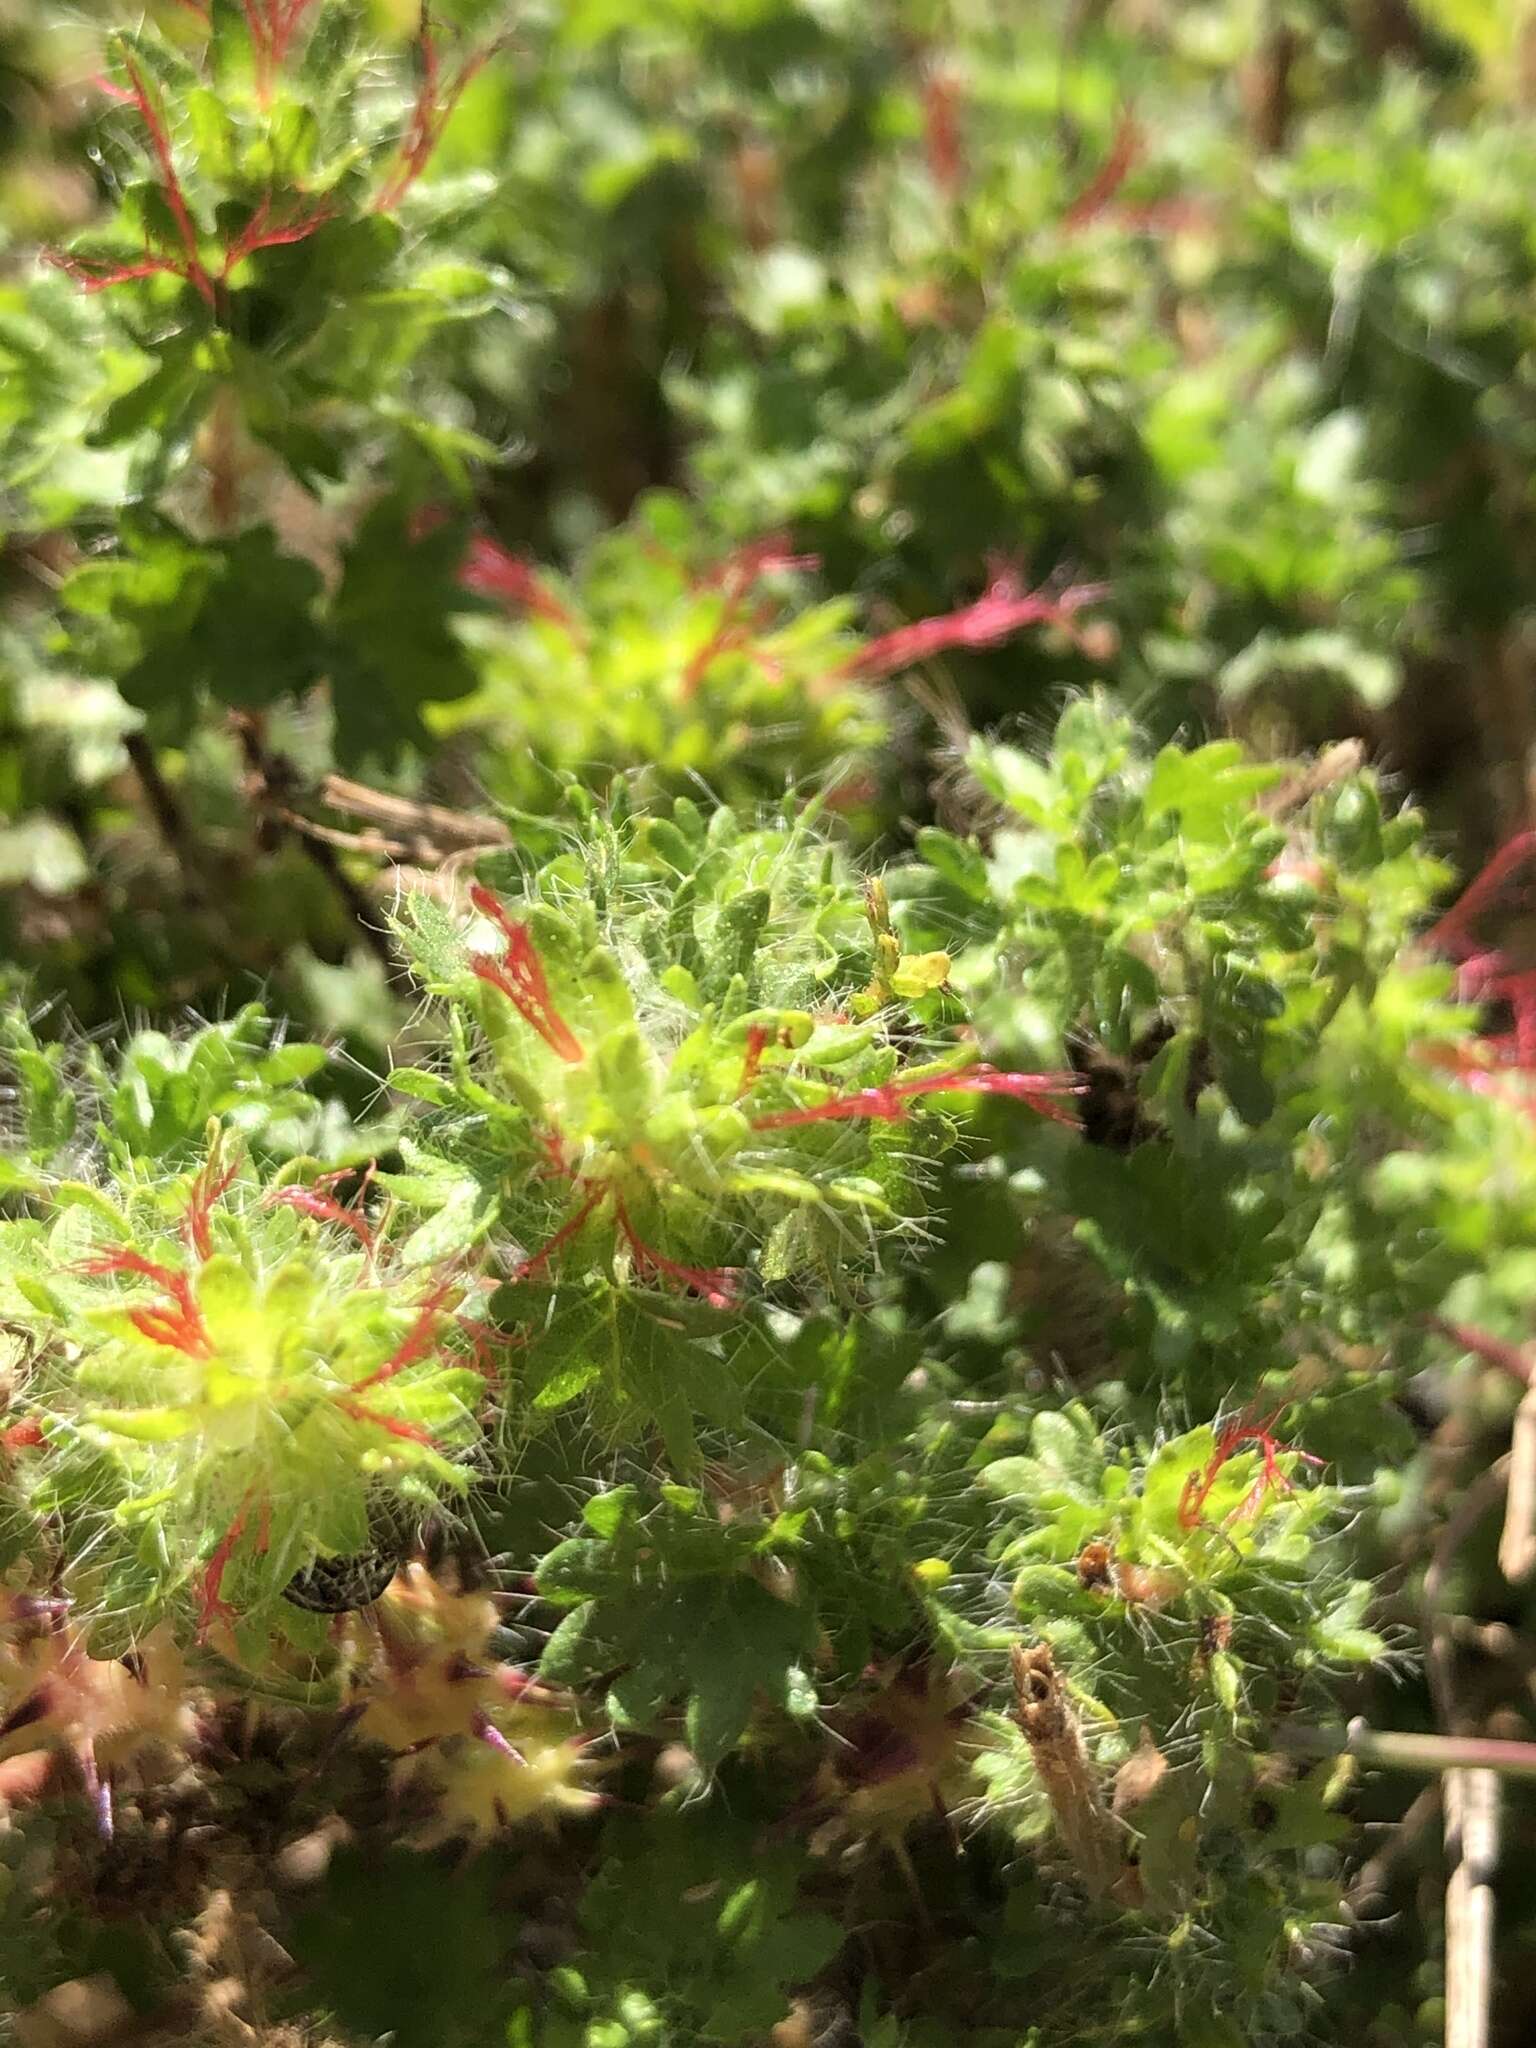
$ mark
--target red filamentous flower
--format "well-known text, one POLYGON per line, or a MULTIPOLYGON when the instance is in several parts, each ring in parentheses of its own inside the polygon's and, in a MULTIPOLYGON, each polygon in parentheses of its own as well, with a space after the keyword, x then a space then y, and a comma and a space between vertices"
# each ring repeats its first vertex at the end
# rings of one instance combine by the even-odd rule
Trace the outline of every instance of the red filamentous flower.
POLYGON ((472 905, 484 916, 496 923, 507 939, 507 949, 500 962, 487 955, 472 955, 470 965, 477 977, 499 990, 511 1002, 527 1024, 560 1058, 574 1065, 585 1059, 584 1049, 553 1003, 545 972, 527 925, 512 918, 491 891, 478 884, 471 891, 472 905))
POLYGON ((560 626, 576 641, 583 637, 578 620, 526 557, 514 554, 488 536, 473 537, 459 572, 459 585, 474 594, 497 601, 513 611, 527 612, 560 626))
POLYGON ((771 1037, 770 1032, 763 1026, 753 1026, 748 1029, 742 1070, 737 1090, 738 1099, 746 1095, 756 1083, 760 1069, 762 1057, 771 1037))
POLYGON ((432 1352, 437 1325, 443 1312, 443 1304, 453 1291, 454 1283, 451 1277, 438 1282, 424 1298, 406 1335, 386 1362, 353 1385, 352 1392, 359 1392, 388 1381, 425 1358, 432 1352))
POLYGON ((184 1235, 199 1259, 206 1262, 212 1255, 211 1220, 212 1210, 228 1190, 238 1172, 238 1162, 234 1162, 221 1172, 219 1160, 215 1152, 194 1178, 183 1223, 184 1235))
POLYGON ((234 1617, 221 1598, 223 1580, 231 1558, 244 1532, 251 1499, 248 1495, 216 1546, 201 1576, 199 1595, 198 1639, 204 1641, 215 1622, 233 1623, 234 1617))
MULTIPOLYGON (((146 245, 143 257, 127 263, 109 263, 49 250, 42 259, 76 279, 88 294, 157 276, 172 276, 192 285, 211 311, 218 309, 218 290, 238 264, 261 249, 293 245, 307 238, 333 218, 333 209, 321 203, 274 220, 271 197, 263 198, 245 227, 228 243, 216 278, 203 261, 201 239, 176 165, 167 123, 139 66, 126 54, 123 60, 131 85, 124 89, 105 77, 98 82, 106 95, 137 112, 157 165, 162 189, 177 230, 180 252, 146 245)), ((285 35, 290 39, 309 0, 290 1, 285 35)), ((286 55, 287 39, 276 46, 286 55)))
POLYGON ((424 25, 420 39, 422 81, 394 168, 374 199, 374 211, 388 212, 397 207, 425 170, 462 95, 499 46, 494 43, 470 55, 450 80, 444 81, 435 35, 424 25))
MULTIPOLYGON (((1262 1450, 1262 1469, 1251 1490, 1225 1520, 1232 1522, 1257 1513, 1269 1493, 1293 1493, 1294 1486, 1278 1466, 1278 1456, 1289 1451, 1271 1432, 1281 1410, 1277 1410, 1259 1422, 1240 1415, 1223 1425, 1217 1436, 1215 1448, 1203 1471, 1191 1473, 1184 1483, 1178 1508, 1179 1526, 1190 1531, 1201 1524, 1204 1507, 1224 1467, 1244 1445, 1256 1445, 1262 1450)), ((1315 1468, 1326 1462, 1310 1453, 1293 1453, 1315 1468)))
POLYGON ((511 1276, 514 1281, 529 1279, 545 1270, 560 1250, 575 1237, 609 1192, 601 1183, 594 1186, 578 1181, 573 1184, 578 1188, 587 1188, 584 1198, 575 1212, 534 1252, 520 1262, 511 1276))
POLYGON ((227 244, 219 276, 221 282, 227 279, 238 264, 260 250, 294 245, 308 238, 334 218, 334 209, 324 203, 282 218, 274 218, 271 197, 264 197, 244 228, 227 244))
POLYGON ((153 1343, 179 1351, 189 1358, 202 1359, 211 1355, 212 1344, 187 1275, 151 1261, 134 1251, 118 1250, 82 1262, 76 1270, 94 1276, 122 1273, 149 1279, 172 1297, 168 1304, 130 1308, 129 1319, 135 1329, 153 1343))
POLYGON ((370 1257, 375 1249, 375 1235, 360 1202, 373 1176, 376 1166, 371 1162, 362 1177, 357 1201, 350 1205, 341 1203, 330 1190, 352 1175, 353 1169, 347 1168, 321 1176, 310 1186, 286 1186, 272 1191, 264 1198, 265 1206, 285 1206, 316 1220, 333 1222, 353 1233, 370 1257))
POLYGON ((264 100, 270 92, 273 78, 286 62, 293 40, 315 0, 240 0, 257 63, 258 88, 264 100))
POLYGON ((839 673, 866 680, 889 676, 951 648, 981 649, 996 646, 1023 627, 1039 624, 1068 625, 1078 610, 1107 596, 1108 585, 1093 584, 1070 587, 1053 594, 1043 591, 1025 592, 1012 574, 997 575, 980 600, 950 613, 915 622, 870 641, 843 664, 839 673))
POLYGON ((1467 1003, 1507 1005, 1513 1023, 1510 1032, 1487 1034, 1480 1043, 1506 1065, 1536 1071, 1536 969, 1517 967, 1502 948, 1489 945, 1476 934, 1477 921, 1504 893, 1514 879, 1536 859, 1536 830, 1518 834, 1501 847, 1426 935, 1422 944, 1456 962, 1458 995, 1467 1003))
POLYGON ((740 1297, 741 1275, 732 1268, 701 1268, 673 1261, 642 1240, 636 1231, 621 1198, 615 1198, 615 1212, 617 1221, 634 1260, 636 1272, 643 1278, 655 1276, 666 1280, 681 1290, 697 1293, 711 1306, 721 1310, 733 1308, 740 1297))
POLYGON ((773 534, 738 548, 699 582, 702 589, 720 589, 724 601, 715 626, 689 660, 682 675, 681 693, 686 700, 695 694, 718 656, 739 649, 774 683, 782 678, 778 665, 753 644, 754 635, 767 629, 773 618, 772 606, 763 606, 744 616, 745 603, 754 586, 767 574, 816 568, 819 557, 792 553, 786 537, 773 534))

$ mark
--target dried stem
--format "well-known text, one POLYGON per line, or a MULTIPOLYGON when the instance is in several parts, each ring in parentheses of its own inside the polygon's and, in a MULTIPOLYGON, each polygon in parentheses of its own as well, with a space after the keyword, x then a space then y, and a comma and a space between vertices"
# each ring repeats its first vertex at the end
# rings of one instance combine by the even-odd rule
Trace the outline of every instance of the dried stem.
POLYGON ((1502 1787, 1498 1772, 1487 1769, 1459 1769, 1448 1772, 1444 1781, 1445 1839, 1451 1870, 1445 1901, 1446 1979, 1445 2048, 1488 2048, 1492 2002, 1495 1896, 1492 1885, 1499 1859, 1502 1787))
POLYGON ((165 778, 153 748, 143 732, 132 732, 125 736, 124 746, 160 836, 181 867, 189 900, 198 904, 204 900, 200 870, 206 866, 195 845, 176 795, 165 778))
POLYGON ((510 845, 512 836, 500 820, 481 814, 469 813, 402 798, 331 773, 320 785, 319 801, 327 808, 364 818, 400 835, 419 835, 441 847, 487 849, 510 845))
POLYGON ((1360 1868, 1344 1901, 1352 1922, 1377 1920, 1405 1872, 1411 1869, 1413 1858, 1429 1828, 1441 1817, 1442 1789, 1438 1779, 1419 1791, 1398 1823, 1393 1826, 1385 1845, 1360 1868))
POLYGON ((1349 1754, 1374 1768, 1436 1777, 1455 1770, 1484 1770, 1519 1780, 1536 1780, 1536 1743, 1469 1735, 1446 1735, 1374 1730, 1360 1718, 1341 1728, 1319 1728, 1288 1722, 1276 1729, 1277 1746, 1285 1753, 1322 1758, 1349 1754))
POLYGON ((1470 1487, 1438 1536, 1425 1578, 1422 1595, 1425 1631, 1428 1641, 1428 1677, 1436 1714, 1443 1727, 1462 1734, 1453 1693, 1455 1645, 1452 1617, 1445 1609, 1443 1595, 1449 1573, 1462 1545, 1503 1496, 1508 1482, 1510 1459, 1508 1453, 1488 1468, 1470 1487))
POLYGON ((1350 738, 1330 746, 1314 761, 1257 797, 1255 808, 1271 816, 1280 816, 1299 808, 1314 796, 1358 774, 1366 763, 1366 747, 1360 739, 1350 738))
POLYGON ((267 750, 259 721, 249 714, 236 714, 233 721, 249 774, 251 796, 258 810, 280 834, 287 829, 328 882, 368 950, 391 973, 397 965, 387 934, 375 923, 371 904, 344 869, 332 844, 285 827, 288 810, 281 800, 284 785, 291 779, 285 764, 267 750))
POLYGON ((1047 1644, 1039 1643, 1028 1649, 1015 1645, 1012 1654, 1016 1720, 1029 1744, 1037 1775, 1051 1806, 1060 1837, 1088 1890, 1096 1897, 1107 1895, 1125 1871, 1126 1832, 1105 1801, 1099 1774, 1088 1755, 1077 1719, 1047 1644))
POLYGON ((1287 148, 1294 114, 1293 72, 1300 49, 1300 35, 1287 21, 1272 14, 1244 81, 1244 95, 1251 137, 1256 151, 1263 155, 1277 155, 1287 148))
POLYGON ((313 839, 343 852, 352 852, 392 862, 410 861, 417 862, 430 861, 437 850, 427 842, 392 839, 374 831, 348 832, 323 825, 294 810, 284 807, 277 810, 276 815, 281 824, 297 835, 313 839))
MULTIPOLYGON (((1445 1907, 1447 1995, 1445 2048, 1487 2048, 1492 2005, 1495 1900, 1492 1885, 1498 1858, 1502 1793, 1497 1769, 1485 1764, 1449 1769, 1444 1780, 1445 1838, 1450 1868, 1445 1907)), ((1439 1535, 1424 1582, 1423 1599, 1429 1638, 1429 1676, 1437 1717, 1449 1728, 1458 1720, 1453 1688, 1455 1651, 1450 1619, 1442 1598, 1449 1571, 1460 1548, 1508 1488, 1514 1457, 1507 1453, 1478 1478, 1439 1535)))

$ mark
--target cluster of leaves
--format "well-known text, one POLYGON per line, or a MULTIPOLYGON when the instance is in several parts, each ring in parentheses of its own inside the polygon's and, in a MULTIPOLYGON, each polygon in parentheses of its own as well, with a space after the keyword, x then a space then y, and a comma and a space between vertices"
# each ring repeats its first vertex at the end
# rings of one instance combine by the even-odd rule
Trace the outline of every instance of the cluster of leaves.
MULTIPOLYGON (((157 908, 209 849, 239 873, 251 963, 319 1024, 349 1027, 377 1001, 354 923, 287 833, 230 831, 243 754, 218 733, 221 712, 263 722, 285 801, 367 762, 414 795, 478 793, 542 811, 551 769, 599 783, 635 765, 733 797, 840 779, 870 826, 922 799, 919 723, 853 687, 954 647, 969 703, 987 716, 1098 673, 1171 730, 1192 705, 1295 737, 1389 710, 1402 684, 1433 680, 1451 721, 1519 758, 1529 737, 1498 674, 1521 659, 1522 256, 1526 152, 1486 29, 1344 31, 1320 5, 1265 31, 1246 6, 980 14, 764 2, 714 22, 693 8, 539 8, 507 28, 495 6, 161 1, 130 30, 99 0, 100 39, 75 10, 44 6, 15 31, 18 179, 91 127, 96 191, 33 216, 21 201, 0 301, 0 462, 13 596, 0 863, 24 888, 7 937, 24 958, 68 958, 72 995, 93 1018, 170 985, 200 996, 228 977, 157 908), (1086 628, 1011 637, 987 596, 1087 584, 1101 597, 1086 628), (875 627, 949 618, 953 629, 877 653, 845 641, 850 589, 875 627), (877 776, 843 772, 893 727, 915 742, 877 776), (1484 58, 1484 91, 1452 94, 1458 33, 1484 58), (644 494, 683 485, 708 508, 696 519, 644 494), (146 783, 159 849, 128 831, 146 783), (753 571, 803 561, 797 586, 753 571)), ((1041 598, 1034 620, 1070 626, 1069 609, 1041 598)))
MULTIPOLYGON (((1406 1647, 1434 1504, 1499 1448, 1531 1366, 1536 981, 1500 921, 1536 848, 1518 837, 1451 911, 1428 833, 1347 747, 1288 757, 1361 722, 1443 797, 1462 733, 1509 765, 1487 814, 1519 813, 1528 758, 1530 171, 1518 39, 1491 3, 964 6, 941 0, 572 0, 560 5, 380 0, 0 0, 0 928, 6 1109, 0 1176, 0 2012, 102 1971, 191 2040, 307 2042, 314 2031, 481 2048, 1186 2044, 1416 2038, 1437 2024, 1435 1932, 1359 1935, 1343 1900, 1379 1790, 1295 1759, 1349 1686, 1395 1717, 1429 1716, 1406 1647), (77 1027, 148 1013, 109 1044, 77 1027)), ((1490 1674, 1471 1720, 1531 1712, 1490 1674)))
MULTIPOLYGON (((1418 939, 1442 872, 1360 772, 1249 764, 1230 743, 1148 753, 1107 700, 1070 707, 1047 758, 979 741, 970 765, 995 812, 984 840, 929 830, 915 860, 864 879, 815 813, 597 806, 581 792, 459 894, 408 897, 398 931, 426 1000, 381 1125, 332 1144, 337 1166, 286 1154, 315 1047, 273 1048, 255 1014, 172 1048, 150 1034, 110 1063, 9 1026, 19 1107, 0 1255, 14 1353, 3 1436, 14 1613, 1 1777, 69 1758, 106 1815, 131 1815, 225 1697, 341 1723, 419 1853, 464 1840, 514 1863, 530 1826, 555 1830, 554 1962, 504 1985, 482 2038, 543 2043, 797 2038, 835 2008, 892 2042, 1025 2040, 1277 2041, 1336 2023, 1326 1924, 1339 1918, 1350 1774, 1285 1762, 1282 1724, 1328 1713, 1340 1673, 1391 1662, 1344 1520, 1368 1496, 1406 1365, 1437 1339, 1418 1320, 1487 1278, 1486 1246, 1466 1233, 1427 1257, 1422 1212, 1481 1149, 1533 1143, 1522 1107, 1436 1056, 1470 1042, 1450 938, 1418 939), (1089 1367, 1041 1285, 1053 1245, 1095 1330, 1089 1367), (653 1922, 634 1902, 660 1886, 686 1909, 653 1922)), ((296 1926, 342 2021, 372 2009, 327 1960, 327 1908, 309 1902, 296 1926)), ((452 1997, 429 1967, 413 1998, 452 1997)), ((1512 1237, 1517 1204, 1486 1194, 1512 1237)))

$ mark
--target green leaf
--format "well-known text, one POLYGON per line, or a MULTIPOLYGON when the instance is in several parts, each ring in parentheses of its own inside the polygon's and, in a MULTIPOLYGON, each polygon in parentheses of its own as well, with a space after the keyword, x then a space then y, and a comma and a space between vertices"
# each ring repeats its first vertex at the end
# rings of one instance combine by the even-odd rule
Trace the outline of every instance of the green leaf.
POLYGON ((313 565, 280 551, 271 528, 254 526, 229 543, 198 545, 164 522, 129 534, 127 547, 118 557, 77 570, 63 589, 63 601, 80 615, 106 620, 113 634, 107 657, 126 700, 149 713, 159 729, 174 737, 188 731, 204 700, 244 709, 260 708, 310 689, 324 670, 324 645, 313 615, 322 584, 313 565))
POLYGON ((465 541, 460 525, 450 521, 421 536, 412 530, 412 507, 402 498, 390 497, 372 507, 345 554, 341 582, 330 608, 328 665, 335 713, 337 757, 345 763, 396 758, 404 747, 426 743, 423 707, 467 695, 476 685, 476 672, 450 629, 452 616, 469 602, 457 581, 465 541))

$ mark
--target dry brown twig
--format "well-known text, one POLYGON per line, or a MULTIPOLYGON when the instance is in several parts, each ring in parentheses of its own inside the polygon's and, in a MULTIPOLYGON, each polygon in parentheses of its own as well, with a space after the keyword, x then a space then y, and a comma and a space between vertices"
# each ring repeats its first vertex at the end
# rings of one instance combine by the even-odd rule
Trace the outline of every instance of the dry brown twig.
POLYGON ((1379 1919, 1398 1882, 1412 1867, 1412 1858, 1426 1834, 1441 1815, 1442 1788, 1437 1778, 1419 1792, 1381 1847, 1358 1871, 1345 1899, 1346 1912, 1352 1923, 1368 1922, 1379 1919))
POLYGON ((501 821, 488 815, 463 812, 378 791, 332 773, 319 785, 318 800, 322 807, 369 820, 398 835, 453 849, 503 847, 511 844, 511 834, 501 821))
POLYGON ((1254 807, 1271 816, 1281 816, 1298 808, 1315 796, 1360 772, 1366 763, 1366 746, 1357 738, 1349 738, 1328 747, 1316 759, 1259 796, 1254 807))
MULTIPOLYGON (((1491 2027, 1495 1909, 1493 1882, 1499 1853, 1502 1788, 1498 1772, 1483 1767, 1446 1770, 1442 1783, 1446 1849, 1451 1869, 1445 1896, 1446 1984, 1445 2048, 1487 2048, 1491 2027)), ((1460 1548, 1508 1490, 1513 1454, 1505 1454, 1474 1481, 1441 1531, 1425 1575, 1423 1592, 1431 1696, 1441 1725, 1454 1732, 1458 1718, 1454 1696, 1455 1641, 1443 1593, 1460 1548)))
POLYGON ((363 943, 389 974, 398 965, 388 936, 375 921, 371 904, 340 863, 334 845, 288 822, 296 815, 287 799, 292 796, 294 777, 290 765, 267 747, 262 721, 254 715, 236 712, 231 720, 247 769, 247 794, 261 826, 260 839, 269 846, 278 843, 286 833, 294 837, 335 893, 363 943))

